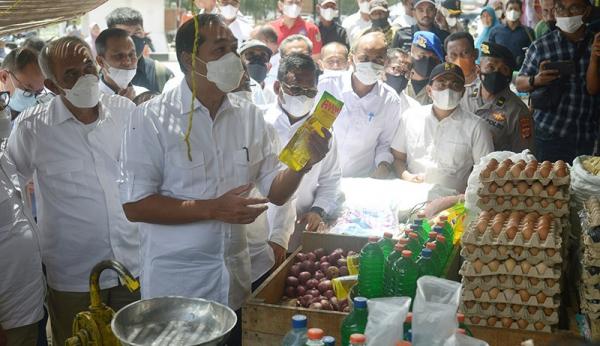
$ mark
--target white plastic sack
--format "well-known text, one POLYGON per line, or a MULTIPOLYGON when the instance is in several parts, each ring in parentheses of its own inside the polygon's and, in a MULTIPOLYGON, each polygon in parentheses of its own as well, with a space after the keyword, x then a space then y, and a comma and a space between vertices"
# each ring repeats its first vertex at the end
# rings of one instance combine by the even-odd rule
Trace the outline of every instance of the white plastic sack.
POLYGON ((575 209, 581 209, 585 200, 592 196, 600 196, 600 176, 596 176, 591 174, 583 167, 582 162, 588 156, 579 156, 574 161, 571 170, 571 186, 572 196, 571 201, 575 203, 575 209))
POLYGON ((484 341, 471 337, 468 336, 463 334, 456 333, 450 337, 444 344, 444 346, 489 346, 489 344, 484 341))
POLYGON ((388 298, 383 298, 369 299, 367 303, 368 305, 368 320, 365 332, 368 346, 394 345, 399 341, 403 340, 403 334, 404 332, 402 327, 409 310, 411 298, 407 297, 390 297, 388 298))
POLYGON ((438 278, 431 276, 423 276, 417 280, 417 290, 413 308, 412 331, 412 342, 414 346, 440 346, 445 345, 445 342, 455 334, 458 327, 458 322, 456 316, 459 304, 461 292, 461 284, 453 281, 438 278))

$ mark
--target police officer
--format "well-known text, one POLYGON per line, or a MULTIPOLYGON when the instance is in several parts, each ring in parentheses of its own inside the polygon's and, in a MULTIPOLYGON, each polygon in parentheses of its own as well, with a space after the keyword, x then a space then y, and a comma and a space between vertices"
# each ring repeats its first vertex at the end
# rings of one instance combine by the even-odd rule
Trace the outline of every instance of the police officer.
POLYGON ((409 82, 405 90, 406 95, 414 99, 421 105, 431 104, 432 100, 428 94, 425 87, 428 83, 432 71, 435 66, 441 63, 444 59, 442 44, 439 38, 434 33, 423 31, 417 31, 414 36, 410 51, 412 66, 409 82))
POLYGON ((525 149, 533 150, 533 120, 528 108, 524 102, 509 89, 512 73, 516 66, 515 58, 508 48, 492 42, 484 42, 481 46, 480 75, 480 82, 474 84, 468 88, 461 102, 462 106, 485 120, 492 132, 495 151, 507 151, 520 152, 525 149))

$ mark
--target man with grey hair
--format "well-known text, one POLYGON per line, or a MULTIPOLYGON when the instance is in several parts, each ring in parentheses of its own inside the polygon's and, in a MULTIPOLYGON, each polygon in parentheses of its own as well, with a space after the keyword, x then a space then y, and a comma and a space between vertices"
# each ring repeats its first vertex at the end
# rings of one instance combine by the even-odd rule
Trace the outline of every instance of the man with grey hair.
MULTIPOLYGON (((120 175, 118 158, 121 139, 127 119, 136 107, 130 100, 116 95, 100 95, 98 72, 90 47, 79 37, 64 37, 50 43, 40 52, 39 65, 46 79, 44 85, 56 95, 50 102, 26 109, 19 117, 8 141, 8 153, 17 170, 26 181, 35 176, 42 259, 46 267, 48 286, 48 303, 54 343, 62 346, 70 335, 73 319, 78 312, 87 310, 89 305, 89 275, 95 264, 108 259, 118 260, 137 277, 139 270, 139 239, 137 226, 128 222, 120 205, 117 181, 120 175)), ((115 311, 139 298, 139 293, 133 294, 119 284, 117 276, 110 271, 100 277, 101 299, 115 311)))

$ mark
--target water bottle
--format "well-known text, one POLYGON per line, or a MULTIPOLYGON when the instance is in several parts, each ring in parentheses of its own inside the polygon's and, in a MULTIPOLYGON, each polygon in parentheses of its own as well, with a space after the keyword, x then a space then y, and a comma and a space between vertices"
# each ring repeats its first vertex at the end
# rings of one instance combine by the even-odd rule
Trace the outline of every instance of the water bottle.
POLYGON ((362 346, 366 345, 366 336, 362 334, 356 333, 357 334, 352 334, 350 337, 350 345, 353 346, 362 346))
POLYGON ((282 343, 283 346, 302 346, 306 344, 307 338, 307 317, 304 315, 298 315, 300 314, 292 316, 292 329, 285 336, 282 343))
POLYGON ((418 277, 421 277, 426 275, 430 275, 435 276, 435 271, 433 267, 433 264, 431 260, 432 253, 433 252, 429 249, 426 248, 421 251, 421 256, 417 259, 416 263, 418 268, 418 277))
POLYGON ((349 346, 350 336, 353 334, 359 333, 361 334, 365 332, 368 317, 367 306, 367 299, 363 297, 356 297, 353 301, 354 304, 353 309, 344 319, 342 322, 341 331, 341 342, 342 346, 349 346))
POLYGON ((425 234, 428 234, 431 230, 431 226, 426 218, 426 214, 424 212, 420 212, 417 214, 417 218, 416 221, 419 222, 425 234))
POLYGON ((454 229, 450 222, 449 221, 447 216, 444 215, 439 217, 440 222, 445 231, 446 232, 452 236, 450 238, 453 242, 454 236, 454 229))
POLYGON ((432 251, 431 262, 433 263, 432 267, 434 268, 434 275, 438 277, 443 273, 443 269, 444 269, 440 255, 440 254, 437 249, 437 245, 433 242, 429 242, 426 244, 426 248, 431 250, 432 251))
POLYGON ((417 260, 416 259, 422 248, 422 243, 420 243, 418 235, 414 232, 410 232, 409 235, 409 242, 407 246, 407 249, 411 251, 413 255, 413 259, 417 260))
POLYGON ((453 232, 451 227, 447 227, 445 226, 447 225, 442 222, 438 222, 435 227, 441 228, 442 229, 442 233, 449 241, 453 239, 453 232))
POLYGON ((452 248, 450 244, 447 241, 446 237, 442 235, 438 235, 436 239, 436 244, 437 244, 442 247, 441 248, 443 252, 445 260, 446 263, 450 257, 452 253, 452 248))
POLYGON ((404 322, 403 329, 403 340, 410 341, 411 341, 411 337, 409 333, 412 327, 412 312, 408 312, 408 313, 404 322))
POLYGON ((359 295, 368 298, 377 298, 383 296, 384 255, 383 252, 377 243, 379 238, 373 236, 369 237, 369 241, 362 249, 360 255, 358 282, 358 289, 359 295))
POLYGON ((322 341, 323 341, 324 345, 325 346, 335 346, 335 338, 331 336, 325 336, 322 341))
POLYGON ((378 241, 378 245, 379 245, 384 255, 384 258, 388 259, 387 258, 393 250, 395 245, 393 240, 392 239, 393 235, 389 232, 385 232, 383 238, 382 238, 378 241))
POLYGON ((428 242, 435 242, 437 237, 438 233, 434 231, 430 231, 429 234, 428 242))
POLYGON ((473 335, 468 327, 465 323, 465 315, 462 313, 457 313, 457 320, 459 324, 459 328, 464 330, 466 334, 466 335, 470 336, 474 336, 473 335))
POLYGON ((307 336, 308 334, 308 339, 306 343, 304 344, 307 346, 324 346, 324 344, 322 340, 324 335, 324 331, 322 329, 316 328, 310 328, 308 331, 307 336))
POLYGON ((399 259, 402 255, 402 251, 404 250, 404 247, 399 241, 395 246, 394 250, 388 257, 385 262, 384 277, 384 295, 388 297, 394 296, 394 289, 395 285, 394 280, 392 273, 392 267, 395 261, 399 259))
POLYGON ((403 250, 401 258, 395 261, 392 267, 392 280, 394 285, 393 296, 404 296, 414 298, 416 291, 416 283, 418 276, 418 269, 412 258, 412 252, 408 250, 403 250))

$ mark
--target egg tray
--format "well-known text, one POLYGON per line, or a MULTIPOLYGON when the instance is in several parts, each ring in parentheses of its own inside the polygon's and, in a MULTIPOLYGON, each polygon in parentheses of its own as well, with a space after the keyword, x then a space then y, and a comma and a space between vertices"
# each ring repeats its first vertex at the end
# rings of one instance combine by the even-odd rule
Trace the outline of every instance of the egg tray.
POLYGON ((528 301, 523 301, 520 295, 516 290, 512 289, 500 290, 500 291, 496 298, 491 298, 487 291, 483 292, 479 298, 476 298, 473 290, 463 289, 462 296, 462 301, 471 301, 491 303, 501 303, 523 305, 540 307, 545 308, 557 308, 560 304, 560 296, 556 295, 548 296, 540 303, 535 295, 529 297, 528 301))
POLYGON ((600 312, 595 312, 587 311, 582 308, 581 311, 581 312, 585 314, 589 320, 599 320, 600 318, 600 312))
POLYGON ((586 250, 582 259, 582 263, 584 267, 600 267, 600 258, 594 257, 586 250))
POLYGON ((533 248, 552 248, 557 250, 561 248, 562 238, 556 235, 561 235, 562 227, 556 218, 550 226, 547 238, 544 241, 540 240, 538 232, 534 231, 530 239, 525 241, 520 228, 517 232, 513 240, 509 239, 506 233, 506 227, 509 221, 506 219, 498 236, 494 237, 492 228, 493 218, 491 218, 486 229, 483 234, 479 234, 476 228, 477 222, 479 220, 473 220, 469 225, 466 232, 463 233, 462 240, 462 244, 487 245, 506 245, 533 248))
POLYGON ((600 226, 600 200, 596 197, 591 197, 586 201, 584 203, 584 209, 588 216, 588 224, 591 228, 600 226))
MULTIPOLYGON (((540 173, 541 165, 539 165, 532 177, 528 177, 523 169, 518 176, 513 176, 510 170, 512 166, 508 168, 506 174, 501 178, 497 173, 497 169, 491 172, 489 177, 484 177, 483 174, 486 168, 484 168, 480 174, 480 181, 483 183, 488 183, 495 182, 500 185, 507 181, 526 181, 530 185, 537 181, 539 181, 543 186, 547 186, 551 181, 556 186, 569 185, 570 181, 570 171, 567 165, 566 170, 566 175, 562 177, 557 176, 557 172, 552 168, 547 178, 543 178, 540 173)), ((499 169, 503 164, 498 164, 499 169)))
POLYGON ((538 270, 537 266, 532 266, 527 273, 524 273, 520 264, 515 265, 515 266, 509 274, 505 265, 499 265, 497 271, 492 271, 487 265, 483 265, 480 272, 476 272, 473 263, 469 261, 464 261, 459 271, 459 275, 470 277, 480 277, 494 275, 509 275, 514 276, 535 277, 541 279, 557 279, 561 277, 561 268, 556 266, 552 267, 547 267, 541 274, 538 270))
POLYGON ((549 249, 555 251, 553 255, 549 256, 546 251, 535 248, 523 248, 519 255, 515 254, 514 247, 504 246, 491 246, 491 251, 487 254, 485 254, 485 250, 481 247, 476 247, 473 252, 469 252, 468 246, 475 246, 471 244, 465 244, 461 250, 461 256, 466 260, 473 262, 478 259, 486 264, 494 260, 505 260, 511 258, 517 261, 521 261, 525 260, 531 264, 536 265, 542 262, 550 266, 563 262, 561 252, 553 249, 549 249), (536 255, 531 255, 531 250, 537 251, 536 255), (503 247, 503 251, 499 249, 503 247))
POLYGON ((584 269, 581 274, 581 281, 586 285, 595 285, 600 284, 600 274, 592 274, 588 271, 589 267, 584 267, 584 269))
POLYGON ((532 206, 526 206, 524 198, 520 199, 518 204, 513 206, 511 200, 505 200, 503 204, 498 204, 496 200, 492 199, 486 204, 480 198, 477 202, 478 207, 483 210, 492 210, 497 212, 510 211, 539 212, 545 214, 551 214, 556 217, 562 217, 569 214, 569 205, 565 201, 559 209, 552 201, 546 208, 542 206, 541 202, 534 202, 532 206))
POLYGON ((487 318, 485 319, 481 318, 479 322, 477 323, 472 319, 479 316, 469 316, 465 318, 465 322, 470 325, 488 327, 500 328, 505 329, 524 330, 531 331, 544 332, 548 332, 548 333, 552 332, 552 327, 549 325, 544 325, 544 328, 537 329, 534 327, 534 323, 528 323, 525 328, 520 328, 518 325, 517 320, 513 319, 513 321, 509 327, 505 327, 500 319, 493 325, 489 325, 487 322, 487 318))
POLYGON ((583 285, 581 288, 581 295, 583 299, 588 300, 599 300, 600 302, 600 290, 594 288, 594 285, 583 285))
POLYGON ((596 314, 600 315, 600 303, 595 303, 583 298, 581 300, 580 306, 581 310, 589 314, 590 313, 596 314))
POLYGON ((584 230, 582 233, 582 242, 586 250, 590 250, 591 252, 595 252, 599 254, 600 257, 600 241, 596 242, 594 240, 590 235, 589 233, 590 229, 588 228, 583 228, 584 230))
POLYGON ((541 280, 535 285, 530 282, 529 278, 524 278, 518 283, 515 281, 513 276, 507 276, 505 281, 501 283, 499 276, 488 276, 486 277, 463 277, 462 282, 464 289, 474 290, 479 287, 488 291, 494 288, 505 289, 513 289, 517 290, 524 289, 530 294, 534 295, 540 292, 542 292, 548 296, 552 296, 560 293, 561 291, 560 285, 557 280, 550 287, 545 280, 541 280))
POLYGON ((522 305, 515 305, 504 304, 504 309, 502 310, 497 306, 501 304, 490 304, 485 310, 480 302, 477 302, 469 308, 465 302, 461 302, 460 310, 467 316, 492 317, 505 317, 517 319, 524 319, 531 323, 540 322, 550 325, 557 324, 559 320, 558 312, 557 309, 547 308, 551 311, 550 315, 546 315, 546 311, 542 308, 533 307, 529 307, 522 305), (536 311, 532 314, 528 308, 532 308, 536 311))
POLYGON ((505 197, 535 197, 544 198, 552 200, 570 200, 570 195, 568 187, 565 185, 561 186, 557 186, 557 192, 552 196, 549 195, 547 189, 546 191, 547 186, 536 196, 532 189, 527 189, 524 193, 520 193, 516 186, 508 192, 504 191, 502 187, 504 184, 500 186, 493 192, 490 191, 490 185, 493 183, 484 183, 482 187, 479 188, 478 193, 479 197, 496 197, 500 196, 505 197))

